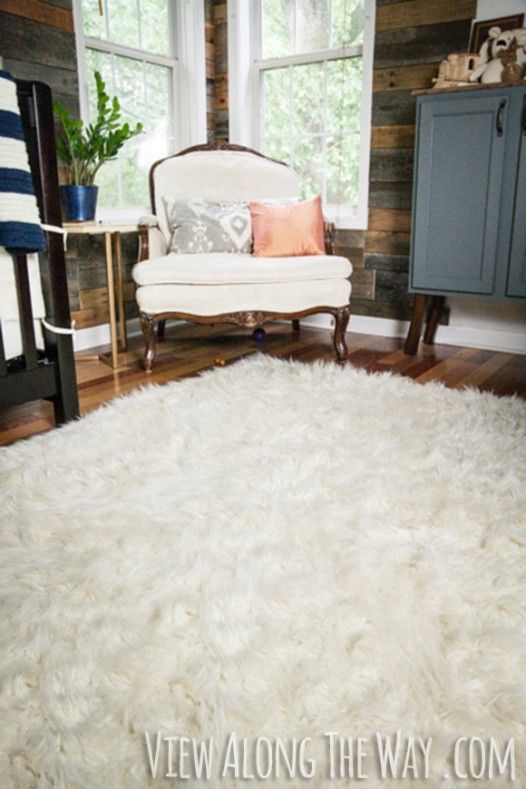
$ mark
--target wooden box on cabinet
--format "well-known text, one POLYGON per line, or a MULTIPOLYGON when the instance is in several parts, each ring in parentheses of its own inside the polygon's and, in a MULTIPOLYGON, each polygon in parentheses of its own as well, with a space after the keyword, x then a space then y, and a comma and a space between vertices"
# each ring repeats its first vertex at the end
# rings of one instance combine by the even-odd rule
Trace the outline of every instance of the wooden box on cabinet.
POLYGON ((405 349, 407 353, 416 353, 426 301, 430 302, 428 325, 424 340, 432 343, 441 307, 446 296, 484 296, 488 298, 518 300, 526 299, 526 83, 516 86, 484 86, 455 91, 428 93, 417 97, 417 112, 409 291, 416 295, 413 315, 405 349))

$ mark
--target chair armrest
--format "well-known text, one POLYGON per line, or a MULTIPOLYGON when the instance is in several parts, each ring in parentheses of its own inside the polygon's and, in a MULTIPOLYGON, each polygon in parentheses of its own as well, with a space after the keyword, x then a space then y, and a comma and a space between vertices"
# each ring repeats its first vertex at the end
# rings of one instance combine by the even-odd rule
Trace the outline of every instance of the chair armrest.
POLYGON ((325 251, 327 255, 336 255, 335 238, 335 224, 331 222, 324 221, 324 233, 325 251))
POLYGON ((138 261, 139 262, 155 257, 162 256, 167 253, 167 243, 165 237, 160 229, 158 219, 154 214, 146 215, 140 217, 138 225, 139 244, 138 261))

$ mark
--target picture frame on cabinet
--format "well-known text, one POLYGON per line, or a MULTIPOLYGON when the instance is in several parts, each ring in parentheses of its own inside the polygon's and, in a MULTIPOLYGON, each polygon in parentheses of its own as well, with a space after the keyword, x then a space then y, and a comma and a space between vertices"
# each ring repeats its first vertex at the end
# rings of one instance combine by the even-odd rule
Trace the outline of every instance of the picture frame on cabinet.
POLYGON ((469 52, 473 54, 478 54, 483 44, 489 36, 490 29, 494 27, 498 27, 503 31, 514 30, 523 27, 525 15, 524 13, 519 13, 514 15, 486 20, 474 21, 471 33, 469 48, 469 52))

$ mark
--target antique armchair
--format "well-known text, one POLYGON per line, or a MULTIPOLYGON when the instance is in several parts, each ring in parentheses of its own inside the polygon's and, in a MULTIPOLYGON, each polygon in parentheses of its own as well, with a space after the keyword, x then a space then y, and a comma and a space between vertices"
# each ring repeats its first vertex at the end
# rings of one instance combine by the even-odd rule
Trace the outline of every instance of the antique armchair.
POLYGON ((163 198, 182 199, 204 199, 212 201, 245 200, 281 200, 299 197, 299 178, 288 166, 241 146, 218 143, 193 147, 155 163, 150 170, 150 190, 152 215, 141 218, 139 234, 139 261, 133 269, 140 320, 145 342, 144 366, 147 372, 151 371, 155 356, 157 324, 159 337, 163 336, 165 319, 179 319, 212 324, 226 322, 253 329, 270 320, 293 320, 293 331, 299 331, 299 318, 316 313, 329 313, 335 317, 334 346, 337 360, 342 363, 346 358, 345 333, 350 314, 349 302, 351 289, 350 276, 352 269, 350 261, 334 254, 334 226, 325 222, 326 254, 285 258, 267 258, 235 253, 177 254, 169 252, 171 230, 163 198))

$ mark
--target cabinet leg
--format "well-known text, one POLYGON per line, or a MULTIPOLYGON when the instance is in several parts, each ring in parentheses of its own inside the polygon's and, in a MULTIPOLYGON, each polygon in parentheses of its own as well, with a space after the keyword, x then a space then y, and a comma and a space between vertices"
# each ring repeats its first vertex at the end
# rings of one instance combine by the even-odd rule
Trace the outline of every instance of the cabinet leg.
POLYGON ((444 304, 446 298, 442 296, 433 296, 431 302, 427 318, 427 322, 423 342, 430 345, 434 344, 434 341, 437 327, 444 304))
POLYGON ((414 301, 412 317, 408 333, 404 347, 404 352, 408 355, 415 355, 417 351, 420 338, 422 325, 427 298, 426 294, 417 294, 414 301))

